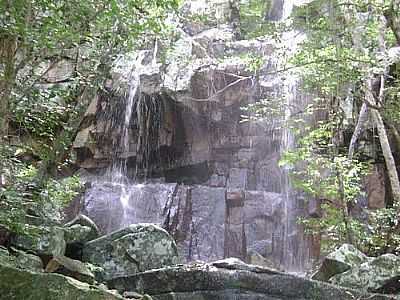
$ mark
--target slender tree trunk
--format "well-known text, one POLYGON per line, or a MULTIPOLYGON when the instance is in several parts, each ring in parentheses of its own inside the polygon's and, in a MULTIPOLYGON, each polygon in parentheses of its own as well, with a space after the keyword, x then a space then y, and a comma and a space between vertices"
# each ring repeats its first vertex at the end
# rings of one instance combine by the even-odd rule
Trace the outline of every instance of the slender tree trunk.
MULTIPOLYGON (((4 66, 0 79, 0 147, 5 145, 7 143, 7 139, 9 132, 9 113, 10 99, 12 91, 15 81, 15 69, 16 41, 15 37, 9 36, 5 36, 0 39, 0 64, 4 66)), ((0 187, 6 184, 6 176, 3 163, 0 159, 0 187)))
MULTIPOLYGON (((361 123, 360 128, 364 121, 362 120, 365 118, 364 113, 368 111, 368 105, 372 107, 372 115, 375 126, 377 127, 379 139, 386 165, 392 191, 394 201, 400 204, 400 185, 396 167, 387 134, 381 114, 375 107, 383 105, 384 99, 384 92, 385 76, 389 70, 389 65, 384 66, 384 71, 380 76, 380 87, 378 96, 374 96, 372 88, 373 86, 373 80, 374 76, 370 73, 365 80, 365 95, 364 102, 359 115, 359 119, 358 123, 361 123)), ((379 28, 380 32, 379 39, 379 51, 384 53, 386 50, 384 35, 386 24, 385 20, 382 16, 379 28)), ((360 34, 356 29, 353 34, 353 42, 357 49, 363 51, 360 34)), ((360 133, 356 132, 352 136, 352 141, 349 148, 349 158, 353 157, 354 145, 360 133)), ((351 10, 350 5, 346 15, 346 19, 349 23, 351 15, 355 16, 351 10)), ((400 0, 392 0, 392 8, 399 4, 400 0)), ((392 11, 393 15, 398 17, 398 11, 392 11)))
MULTIPOLYGON (((395 162, 385 127, 383 119, 380 113, 376 108, 372 108, 371 110, 373 121, 377 129, 379 139, 387 170, 393 197, 394 202, 400 203, 400 186, 399 179, 395 162)), ((375 97, 372 91, 372 78, 367 79, 366 83, 365 94, 365 102, 373 106, 381 105, 384 97, 384 78, 382 74, 381 79, 381 84, 379 92, 379 100, 375 97)))
POLYGON ((229 17, 231 24, 233 28, 234 36, 236 40, 240 40, 241 39, 240 20, 240 1, 236 0, 229 0, 230 15, 229 17))
POLYGON ((400 152, 400 134, 397 129, 396 126, 390 123, 386 122, 387 127, 389 128, 392 133, 393 136, 396 144, 396 150, 400 152))
POLYGON ((359 114, 356 126, 351 139, 349 146, 348 153, 348 157, 350 160, 353 159, 355 148, 357 141, 364 129, 366 123, 368 119, 368 108, 367 104, 363 101, 359 114))
POLYGON ((337 176, 339 184, 339 193, 341 204, 342 213, 343 217, 343 221, 345 226, 346 242, 354 245, 353 231, 351 228, 350 224, 351 218, 349 212, 349 204, 346 200, 343 182, 342 174, 339 173, 341 172, 337 172, 337 176))
POLYGON ((9 122, 9 105, 11 94, 15 81, 15 65, 16 39, 10 36, 9 37, 5 37, 0 40, 0 61, 4 68, 3 73, 0 79, 0 142, 4 142, 4 141, 8 134, 9 122))
POLYGON ((392 0, 392 1, 389 7, 384 13, 384 15, 387 21, 388 26, 391 28, 396 38, 397 44, 400 45, 400 0, 392 0))
POLYGON ((394 158, 391 149, 384 123, 379 111, 374 109, 372 112, 373 119, 377 129, 381 147, 385 161, 391 188, 392 190, 392 194, 394 202, 400 203, 400 185, 398 175, 394 158))

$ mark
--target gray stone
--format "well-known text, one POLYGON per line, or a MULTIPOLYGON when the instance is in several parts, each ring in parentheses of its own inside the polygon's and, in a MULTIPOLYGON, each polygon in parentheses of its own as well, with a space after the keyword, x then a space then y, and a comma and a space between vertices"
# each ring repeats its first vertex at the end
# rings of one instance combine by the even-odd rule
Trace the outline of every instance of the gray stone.
POLYGON ((226 208, 225 225, 224 248, 224 257, 234 257, 242 259, 246 259, 247 253, 246 245, 247 246, 245 233, 244 218, 244 212, 243 208, 244 202, 244 192, 241 190, 228 190, 226 193, 226 208))
POLYGON ((46 267, 44 271, 51 273, 57 273, 75 278, 77 280, 91 284, 93 284, 95 280, 95 276, 90 270, 88 266, 81 262, 64 256, 54 256, 49 262, 46 267))
POLYGON ((13 248, 11 249, 12 253, 10 253, 5 247, 0 247, 0 265, 2 265, 16 268, 29 270, 34 271, 43 271, 43 263, 39 257, 13 248))
POLYGON ((176 188, 177 184, 134 184, 125 187, 125 192, 128 199, 125 208, 121 202, 122 187, 118 184, 113 184, 109 182, 101 182, 97 183, 93 183, 91 187, 85 191, 85 206, 84 211, 90 219, 94 221, 103 234, 111 232, 132 224, 139 223, 151 223, 164 224, 164 211, 168 201, 172 196, 176 188))
POLYGON ((342 273, 367 261, 368 257, 352 245, 348 244, 345 244, 335 251, 331 253, 325 258, 317 271, 310 277, 315 280, 328 281, 332 277, 338 274, 342 273))
POLYGON ((135 224, 87 243, 83 249, 83 260, 94 264, 103 268, 105 272, 105 280, 107 280, 118 277, 131 275, 151 269, 158 268, 178 263, 178 257, 177 248, 174 241, 166 231, 155 225, 151 224, 135 224))
POLYGON ((360 290, 372 292, 400 294, 400 257, 390 254, 385 254, 378 257, 371 259, 353 267, 347 271, 336 275, 330 279, 330 282, 341 286, 354 288, 360 290))
POLYGON ((210 178, 210 183, 209 183, 211 187, 225 187, 226 185, 226 180, 225 176, 221 175, 213 174, 210 178))
POLYGON ((71 226, 66 228, 65 229, 65 239, 67 244, 72 243, 85 243, 89 241, 94 239, 95 238, 91 238, 91 228, 87 226, 84 226, 79 224, 75 224, 71 226))
POLYGON ((43 271, 43 263, 40 257, 37 256, 23 251, 12 248, 11 247, 11 252, 14 257, 15 257, 16 267, 21 269, 25 269, 38 272, 43 271))
POLYGON ((219 259, 223 257, 224 249, 224 232, 225 210, 225 188, 214 188, 203 186, 194 186, 191 190, 191 201, 192 209, 190 234, 185 246, 184 255, 187 259, 187 261, 192 261, 196 260, 207 261, 219 259), (190 241, 196 241, 191 243, 190 241))
POLYGON ((66 247, 66 243, 64 239, 64 230, 60 227, 54 226, 52 227, 41 227, 38 233, 34 235, 17 235, 11 239, 11 245, 17 248, 25 250, 29 250, 38 255, 47 255, 51 256, 56 255, 64 255, 66 247))
POLYGON ((240 189, 246 189, 247 179, 247 175, 248 171, 247 169, 234 168, 230 169, 229 174, 227 185, 228 188, 231 189, 239 188, 240 189))
POLYGON ((80 214, 72 220, 64 225, 65 235, 65 239, 67 243, 85 243, 91 240, 98 238, 100 235, 100 231, 96 224, 88 217, 82 214, 80 214))
POLYGON ((248 253, 247 260, 250 264, 264 267, 269 268, 273 270, 277 270, 278 272, 279 267, 272 261, 266 258, 257 252, 255 251, 249 251, 248 253))
POLYGON ((48 83, 56 83, 61 81, 65 81, 69 78, 72 77, 75 70, 74 60, 64 59, 63 59, 55 63, 53 62, 49 62, 45 69, 46 70, 45 75, 43 79, 48 83))
POLYGON ((101 288, 84 283, 72 278, 58 274, 31 272, 33 271, 20 270, 4 264, 0 261, 0 283, 1 299, 18 300, 22 299, 27 300, 100 300, 124 300, 121 296, 101 288))
POLYGON ((123 294, 124 298, 132 299, 145 300, 151 300, 152 298, 148 295, 144 295, 134 292, 124 292, 123 294))
POLYGON ((109 286, 122 292, 129 291, 135 291, 148 294, 157 300, 170 300, 174 299, 187 300, 199 299, 206 300, 233 300, 237 299, 246 300, 254 299, 273 300, 286 300, 290 299, 299 300, 324 300, 339 299, 343 300, 358 299, 394 299, 387 296, 369 294, 352 290, 345 290, 323 282, 313 281, 279 272, 263 267, 248 265, 237 259, 228 259, 207 264, 200 263, 170 267, 149 271, 127 277, 116 278, 108 282, 109 286))

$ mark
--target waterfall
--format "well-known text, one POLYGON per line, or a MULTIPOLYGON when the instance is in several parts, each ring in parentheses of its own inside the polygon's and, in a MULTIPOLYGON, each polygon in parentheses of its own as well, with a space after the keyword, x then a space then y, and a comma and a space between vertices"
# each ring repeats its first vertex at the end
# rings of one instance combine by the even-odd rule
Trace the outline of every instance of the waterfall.
MULTIPOLYGON (((284 240, 283 258, 281 262, 285 270, 295 272, 302 272, 306 266, 308 255, 307 247, 301 244, 307 243, 297 223, 298 213, 298 209, 304 201, 298 196, 291 183, 289 175, 290 169, 285 166, 281 167, 282 173, 282 191, 284 199, 285 220, 284 233, 284 240)), ((281 156, 285 152, 294 149, 296 142, 296 138, 291 128, 291 119, 308 104, 309 98, 303 93, 299 92, 300 84, 300 79, 294 70, 289 70, 284 73, 282 80, 282 96, 284 103, 284 113, 282 117, 283 129, 281 140, 281 156)), ((277 60, 278 69, 284 69, 290 67, 287 63, 287 59, 294 55, 298 49, 301 42, 306 38, 305 34, 293 28, 289 31, 283 32, 280 46, 284 59, 277 60)), ((290 29, 291 23, 290 16, 295 6, 301 5, 307 2, 307 0, 285 0, 284 2, 281 22, 285 22, 290 29)))
MULTIPOLYGON (((100 216, 97 222, 101 222, 101 227, 107 232, 135 223, 147 221, 155 221, 152 219, 146 220, 146 211, 152 210, 151 203, 143 204, 148 196, 143 190, 145 185, 138 182, 139 177, 146 177, 149 167, 149 162, 152 149, 156 147, 162 110, 160 101, 153 96, 142 93, 140 76, 142 69, 148 67, 142 64, 149 54, 148 51, 138 51, 130 60, 128 64, 123 60, 116 62, 125 69, 125 76, 118 81, 110 92, 116 94, 115 101, 109 108, 106 117, 112 125, 108 127, 106 134, 110 137, 114 137, 111 149, 111 162, 104 175, 96 177, 91 183, 91 188, 87 190, 85 195, 86 209, 90 211, 93 207, 98 206, 98 202, 104 201, 105 212, 92 212, 91 214, 100 216), (130 162, 131 156, 136 156, 134 174, 130 162)), ((152 57, 152 64, 156 64, 157 42, 152 57)))
MULTIPOLYGON (((183 32, 165 63, 152 73, 152 68, 158 64, 157 60, 165 46, 161 40, 154 43, 151 50, 141 50, 116 62, 119 76, 115 78, 102 110, 104 127, 103 133, 105 145, 101 145, 107 159, 103 173, 99 173, 85 195, 85 209, 105 234, 133 223, 148 222, 161 224, 179 239, 182 254, 189 260, 209 260, 231 255, 246 260, 250 251, 269 259, 278 267, 295 272, 303 270, 308 258, 307 242, 296 220, 304 211, 304 201, 292 187, 287 167, 279 168, 278 161, 284 152, 295 147, 296 139, 289 127, 291 118, 308 104, 309 97, 299 90, 300 80, 295 72, 273 73, 287 67, 287 58, 295 53, 305 36, 294 29, 282 34, 279 42, 261 39, 229 41, 228 28, 221 27, 190 35, 183 32), (251 122, 247 127, 240 122, 240 105, 257 102, 260 98, 278 100, 282 114, 277 113, 265 122, 251 122), (267 60, 256 77, 248 81, 246 68, 235 59, 220 63, 223 56, 231 53, 242 56, 253 52, 267 60), (210 91, 214 91, 214 97, 207 102, 210 91), (175 84, 169 84, 172 77, 175 84)), ((278 22, 290 22, 290 15, 294 6, 306 2, 276 0, 283 4, 282 17, 278 22)))

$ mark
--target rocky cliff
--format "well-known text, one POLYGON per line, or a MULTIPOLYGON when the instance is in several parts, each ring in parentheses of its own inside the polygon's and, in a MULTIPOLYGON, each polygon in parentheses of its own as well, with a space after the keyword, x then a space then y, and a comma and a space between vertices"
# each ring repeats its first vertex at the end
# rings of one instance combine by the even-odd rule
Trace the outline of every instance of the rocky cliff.
MULTIPOLYGON (((176 28, 177 34, 168 48, 160 41, 155 41, 152 48, 125 55, 116 61, 109 78, 90 105, 74 144, 76 162, 91 185, 86 192, 83 209, 100 227, 105 233, 135 222, 155 222, 163 225, 179 242, 182 256, 188 261, 217 259, 233 256, 249 261, 260 256, 265 263, 288 269, 302 269, 318 252, 296 223, 296 219, 309 213, 309 204, 291 188, 287 172, 278 166, 280 155, 294 143, 289 131, 284 129, 285 115, 300 112, 307 104, 309 96, 297 92, 296 78, 284 78, 276 72, 281 63, 279 59, 280 43, 268 37, 249 40, 238 39, 232 19, 232 8, 227 1, 204 2, 191 0, 183 6, 180 16, 171 17, 171 22, 176 28), (261 121, 242 122, 242 107, 266 99, 280 99, 290 110, 261 121), (114 180, 122 174, 126 178, 122 181, 114 180), (207 16, 207 20, 199 19, 200 15, 207 16)), ((321 116, 314 116, 310 122, 321 116)))

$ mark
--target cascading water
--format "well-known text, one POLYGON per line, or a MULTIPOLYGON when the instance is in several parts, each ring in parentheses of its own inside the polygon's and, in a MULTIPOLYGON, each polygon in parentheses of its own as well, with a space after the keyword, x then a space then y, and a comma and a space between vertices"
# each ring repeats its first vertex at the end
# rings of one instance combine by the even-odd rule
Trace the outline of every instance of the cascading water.
MULTIPOLYGON (((107 135, 119 137, 113 141, 111 149, 111 162, 104 175, 96 177, 91 183, 91 188, 87 190, 85 195, 86 209, 90 215, 98 216, 97 222, 104 232, 109 232, 126 226, 130 224, 148 221, 154 222, 153 218, 146 219, 152 209, 152 202, 147 192, 142 189, 146 186, 137 182, 139 176, 146 176, 149 167, 148 163, 152 148, 157 141, 158 127, 161 121, 161 109, 157 99, 151 96, 142 94, 140 78, 141 68, 144 68, 143 61, 148 55, 148 51, 139 51, 128 65, 130 69, 125 78, 120 78, 118 84, 111 93, 117 94, 116 100, 120 102, 113 107, 108 108, 108 121, 112 124, 107 135), (101 200, 108 211, 96 212, 91 210, 98 206, 101 200), (129 163, 130 157, 136 155, 134 173, 130 172, 132 168, 129 163), (124 109, 120 108, 122 102, 124 109)), ((163 197, 165 193, 172 193, 167 186, 166 191, 162 190, 158 196, 163 197)), ((157 47, 155 47, 152 61, 154 65, 157 47)), ((118 62, 123 68, 127 68, 124 61, 118 62)), ((157 198, 152 199, 157 202, 157 198)))
MULTIPOLYGON (((310 100, 308 96, 303 93, 299 93, 300 85, 300 79, 296 72, 290 69, 288 62, 289 58, 293 56, 299 48, 299 44, 306 39, 305 34, 293 28, 293 29, 283 32, 278 46, 276 66, 278 70, 289 69, 280 76, 281 84, 278 92, 279 96, 283 101, 282 129, 280 152, 281 156, 286 152, 294 149, 296 142, 296 138, 291 128, 293 127, 293 116, 297 115, 308 105, 310 100)), ((282 174, 281 179, 281 190, 284 200, 284 208, 285 214, 284 223, 284 245, 282 254, 281 265, 286 271, 297 272, 302 272, 306 267, 310 256, 308 252, 307 241, 302 233, 302 230, 297 223, 298 217, 302 216, 303 212, 299 209, 304 204, 304 200, 297 193, 292 186, 289 174, 291 170, 287 167, 282 165, 281 170, 282 174)), ((302 5, 308 2, 307 0, 285 0, 283 4, 282 18, 278 21, 284 23, 286 28, 291 28, 292 23, 290 19, 293 9, 297 6, 302 5)))
MULTIPOLYGON (((273 73, 286 67, 284 58, 293 54, 304 36, 295 30, 283 33, 280 43, 254 40, 224 41, 226 29, 215 28, 221 37, 216 38, 212 30, 206 30, 198 35, 186 35, 176 43, 177 54, 154 72, 147 72, 157 65, 158 41, 154 45, 153 51, 142 51, 117 63, 123 76, 114 81, 105 104, 98 105, 105 118, 96 117, 99 125, 103 123, 104 148, 108 159, 104 174, 95 178, 85 196, 85 210, 105 234, 133 223, 148 222, 161 224, 176 238, 182 254, 188 261, 218 259, 228 254, 250 261, 260 255, 272 261, 273 265, 294 272, 303 270, 309 258, 307 242, 296 221, 304 211, 302 201, 291 186, 287 169, 278 167, 279 156, 295 146, 295 138, 288 126, 292 115, 297 113, 307 105, 308 97, 299 91, 299 79, 295 73, 273 73), (267 124, 255 123, 247 127, 240 122, 240 106, 269 96, 279 100, 284 109, 283 115, 270 118, 267 124), (268 61, 257 78, 245 79, 250 73, 238 62, 232 66, 218 62, 230 51, 242 57, 249 51, 256 52, 268 61), (153 183, 142 179, 155 174, 158 181, 174 183, 153 183), (167 158, 173 160, 160 162, 160 143, 167 158), (160 135, 161 128, 166 129, 164 135, 160 135)), ((305 1, 284 1, 281 22, 288 22, 293 7, 305 1)))

